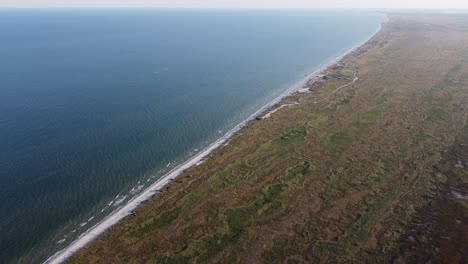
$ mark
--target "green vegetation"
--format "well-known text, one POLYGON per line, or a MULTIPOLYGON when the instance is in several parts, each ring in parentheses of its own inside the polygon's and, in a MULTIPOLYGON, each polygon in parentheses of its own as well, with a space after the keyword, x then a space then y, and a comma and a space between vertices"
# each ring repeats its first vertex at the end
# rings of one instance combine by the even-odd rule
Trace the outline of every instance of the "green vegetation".
POLYGON ((350 103, 354 97, 354 92, 348 92, 348 94, 346 98, 336 103, 330 105, 323 108, 318 111, 318 114, 322 116, 326 116, 335 112, 341 107, 339 106, 343 106, 350 103))
POLYGON ((289 169, 287 175, 281 178, 283 182, 291 186, 301 186, 303 182, 304 178, 303 176, 307 174, 309 171, 310 166, 308 162, 304 162, 299 165, 291 169, 289 169))
POLYGON ((337 106, 335 103, 334 105, 328 106, 323 108, 319 110, 319 114, 324 115, 328 115, 332 113, 336 112, 337 108, 337 106))
POLYGON ((150 233, 156 230, 163 228, 167 226, 179 216, 181 212, 181 209, 177 207, 167 211, 155 218, 149 222, 139 227, 132 231, 131 231, 129 235, 134 238, 141 238, 141 237, 150 233))
POLYGON ((440 109, 445 109, 448 107, 448 103, 453 100, 453 96, 450 92, 446 92, 442 95, 436 95, 435 92, 438 89, 442 89, 448 86, 447 85, 445 81, 444 82, 437 85, 429 92, 423 97, 426 101, 432 102, 435 103, 435 107, 442 108, 440 109), (442 88, 439 87, 444 87, 442 88))
POLYGON ((420 143, 424 141, 430 137, 424 129, 422 129, 422 131, 415 136, 412 140, 411 148, 412 147, 417 147, 421 144, 420 143))
POLYGON ((353 98, 353 96, 348 96, 348 97, 339 102, 338 105, 345 105, 350 103, 353 98))
POLYGON ((370 210, 359 218, 351 227, 346 230, 346 234, 336 242, 320 241, 317 246, 320 251, 329 250, 338 252, 342 252, 347 251, 356 243, 366 238, 369 234, 371 230, 380 217, 387 209, 389 204, 396 196, 399 193, 399 189, 395 189, 391 191, 370 208, 370 210))
POLYGON ((447 74, 447 79, 446 77, 447 82, 449 82, 454 79, 455 79, 457 74, 461 71, 463 66, 463 61, 462 63, 456 64, 447 74))
MULTIPOLYGON (((188 208, 196 204, 199 200, 212 194, 217 185, 222 183, 226 186, 231 186, 238 184, 247 179, 247 177, 255 171, 254 167, 250 166, 243 160, 239 160, 239 161, 219 171, 209 178, 210 185, 201 186, 181 199, 178 203, 179 207, 184 208, 188 208)), ((304 141, 306 134, 306 128, 302 126, 297 128, 296 128, 264 145, 259 148, 258 153, 266 153, 273 148, 282 148, 289 147, 304 141)), ((252 153, 254 154, 259 155, 256 153, 252 153)))
POLYGON ((244 233, 249 223, 258 219, 270 216, 280 210, 282 206, 281 195, 289 185, 297 186, 300 181, 309 171, 309 162, 303 162, 298 165, 288 170, 286 175, 282 177, 282 183, 278 183, 270 185, 263 191, 259 198, 254 201, 249 205, 226 209, 224 213, 227 226, 219 229, 215 234, 204 237, 189 244, 187 249, 171 258, 166 256, 158 258, 157 261, 164 263, 177 263, 175 262, 191 259, 198 263, 203 263, 215 256, 228 247, 236 243, 244 233))
POLYGON ((363 120, 368 123, 371 123, 377 120, 382 114, 382 112, 378 110, 373 110, 361 115, 362 120, 363 120))
POLYGON ((468 176, 468 170, 465 168, 460 168, 456 167, 450 162, 444 162, 444 163, 438 166, 439 170, 440 170, 446 174, 455 176, 465 181, 468 176))
POLYGON ((377 97, 373 99, 371 100, 373 101, 371 101, 373 105, 378 105, 382 104, 387 100, 383 97, 377 97))
POLYGON ((433 126, 435 124, 439 124, 448 121, 450 117, 450 114, 443 110, 439 108, 437 109, 432 109, 428 111, 426 119, 423 122, 423 128, 427 129, 433 126))
POLYGON ((221 181, 228 186, 231 186, 239 183, 246 179, 255 169, 252 167, 248 165, 243 161, 240 161, 235 164, 224 169, 217 173, 217 177, 221 181))
POLYGON ((450 115, 447 111, 449 104, 453 99, 453 95, 448 91, 444 91, 456 84, 449 80, 449 76, 453 75, 460 70, 461 65, 458 65, 453 68, 447 73, 447 77, 441 82, 434 86, 423 98, 427 101, 434 103, 426 114, 426 119, 422 123, 422 127, 427 130, 436 124, 440 124, 449 121, 450 115), (442 94, 440 94, 440 91, 443 91, 442 94), (438 95, 435 93, 439 91, 438 95))
POLYGON ((294 129, 287 134, 280 137, 272 141, 270 146, 279 148, 287 146, 291 144, 295 144, 299 143, 303 141, 305 136, 306 136, 306 131, 305 127, 302 127, 294 129))
POLYGON ((326 143, 326 146, 330 148, 335 148, 335 147, 344 145, 349 142, 350 139, 349 134, 349 128, 344 128, 339 131, 339 132, 332 134, 329 138, 326 143))
POLYGON ((377 173, 376 173, 371 177, 369 182, 366 182, 366 186, 370 188, 374 186, 376 184, 381 183, 393 177, 394 174, 396 169, 396 161, 393 159, 386 159, 388 160, 380 161, 377 163, 378 169, 377 173))

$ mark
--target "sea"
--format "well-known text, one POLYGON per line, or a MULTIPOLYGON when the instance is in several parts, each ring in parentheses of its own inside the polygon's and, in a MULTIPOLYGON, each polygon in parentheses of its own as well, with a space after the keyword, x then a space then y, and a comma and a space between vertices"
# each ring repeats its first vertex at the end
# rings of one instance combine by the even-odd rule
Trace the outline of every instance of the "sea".
POLYGON ((338 10, 288 9, 283 10, 211 9, 0 9, 0 263, 40 263, 78 238, 81 234, 134 197, 171 170, 211 144, 304 77, 371 37, 386 19, 384 14, 368 10, 338 10))

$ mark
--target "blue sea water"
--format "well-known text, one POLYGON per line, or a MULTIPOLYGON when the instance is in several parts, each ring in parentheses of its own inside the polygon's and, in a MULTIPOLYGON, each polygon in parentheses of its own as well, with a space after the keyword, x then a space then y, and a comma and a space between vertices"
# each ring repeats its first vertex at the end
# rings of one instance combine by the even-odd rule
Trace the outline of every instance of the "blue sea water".
POLYGON ((368 11, 324 10, 142 10, 21 10, 0 10, 0 263, 39 263, 74 240, 83 232, 193 154, 207 146, 307 74, 371 36, 385 19, 384 15, 368 11))

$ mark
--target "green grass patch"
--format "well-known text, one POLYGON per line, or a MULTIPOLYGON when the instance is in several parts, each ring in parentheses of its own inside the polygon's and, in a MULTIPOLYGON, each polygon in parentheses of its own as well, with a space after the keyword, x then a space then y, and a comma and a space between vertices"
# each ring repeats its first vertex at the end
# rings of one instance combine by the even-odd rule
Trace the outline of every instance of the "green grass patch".
POLYGON ((304 139, 306 135, 306 128, 304 127, 300 127, 295 129, 294 129, 286 134, 279 137, 275 139, 270 143, 270 147, 284 147, 292 144, 296 144, 304 141, 304 139))
POLYGON ((291 169, 289 169, 287 175, 283 176, 282 178, 283 182, 289 185, 290 186, 302 186, 304 178, 304 174, 305 176, 309 171, 310 165, 308 162, 304 162, 291 169))
MULTIPOLYGON (((217 190, 211 185, 205 184, 199 186, 181 198, 176 204, 184 210, 190 209, 188 208, 192 207, 195 203, 196 204, 205 197, 212 195, 217 190)), ((216 178, 212 179, 210 177, 209 181, 215 181, 220 180, 216 178)))
POLYGON ((468 170, 464 168, 454 168, 453 171, 452 171, 455 176, 464 179, 462 178, 467 178, 468 176, 468 170))
POLYGON ((225 184, 225 186, 231 186, 239 183, 243 181, 249 177, 256 168, 250 166, 243 160, 241 160, 215 173, 208 178, 206 182, 210 184, 204 184, 199 186, 180 199, 176 204, 184 210, 189 208, 205 197, 212 195, 216 192, 219 192, 219 184, 225 184))
POLYGON ((261 216, 269 215, 281 208, 280 196, 283 190, 287 185, 282 183, 280 184, 274 184, 267 187, 262 194, 260 198, 256 200, 250 205, 226 210, 225 213, 225 218, 228 228, 224 228, 219 230, 213 235, 203 237, 202 239, 192 242, 186 250, 181 253, 184 257, 195 259, 195 263, 204 263, 214 257, 222 251, 237 242, 245 231, 247 223, 261 216))
POLYGON ((449 79, 453 79, 455 75, 461 71, 463 66, 463 63, 462 63, 455 65, 452 69, 451 68, 447 74, 447 79, 446 77, 447 81, 449 79))
POLYGON ((387 209, 390 202, 394 200, 400 189, 394 189, 376 203, 370 209, 367 213, 363 215, 352 225, 346 230, 346 234, 336 242, 328 241, 322 241, 318 242, 317 247, 320 251, 325 251, 323 250, 338 252, 345 252, 349 250, 354 244, 365 239, 368 235, 371 230, 381 216, 387 209))
POLYGON ((248 165, 243 161, 241 160, 233 165, 229 166, 226 168, 217 173, 215 179, 217 178, 218 179, 223 182, 228 186, 232 186, 233 185, 241 182, 247 178, 255 169, 252 167, 248 165))
POLYGON ((349 130, 348 128, 344 128, 338 132, 331 135, 326 142, 326 146, 330 148, 333 148, 342 145, 344 145, 349 142, 350 139, 349 134, 349 130))
POLYGON ((337 104, 341 106, 342 105, 344 105, 350 103, 353 98, 353 96, 349 96, 349 97, 344 99, 337 104))
POLYGON ((452 175, 461 179, 464 180, 464 178, 468 177, 468 169, 464 168, 457 168, 450 162, 448 161, 438 166, 439 170, 443 172, 444 174, 448 175, 452 175))
POLYGON ((386 100, 384 97, 377 97, 373 99, 372 99, 371 103, 374 105, 379 105, 387 101, 386 100))
POLYGON ((468 177, 468 168, 460 168, 455 166, 460 160, 460 156, 462 156, 464 148, 460 143, 466 143, 468 140, 468 123, 461 130, 458 134, 450 152, 447 153, 445 157, 445 161, 441 163, 437 166, 440 171, 444 174, 450 176, 458 177, 461 181, 465 181, 468 177))
POLYGON ((398 38, 393 39, 389 42, 388 43, 387 47, 383 50, 384 52, 384 56, 392 56, 395 54, 399 54, 404 47, 408 45, 408 42, 410 38, 409 34, 406 32, 402 33, 398 38))
POLYGON ((380 116, 381 118, 382 112, 378 110, 373 110, 371 111, 370 111, 361 115, 361 119, 365 122, 370 123, 375 122, 380 116))
POLYGON ((325 116, 333 113, 337 111, 339 107, 347 104, 351 102, 354 97, 354 92, 348 92, 348 97, 340 101, 335 104, 330 105, 319 110, 318 113, 320 115, 325 115, 325 116))
POLYGON ((156 230, 163 228, 167 226, 179 216, 181 212, 181 210, 179 207, 175 207, 170 210, 166 211, 157 217, 150 221, 143 224, 130 233, 130 237, 135 238, 140 238, 156 230))
POLYGON ((450 114, 439 108, 435 109, 431 109, 430 111, 428 111, 426 118, 423 122, 423 128, 427 129, 431 127, 436 124, 440 124, 444 122, 447 122, 450 118, 450 114))
POLYGON ((337 105, 330 105, 332 106, 328 106, 319 110, 318 113, 321 115, 326 115, 336 112, 337 108, 337 105))
POLYGON ((204 182, 206 184, 201 184, 193 188, 187 193, 177 201, 176 205, 184 211, 188 210, 195 205, 201 200, 205 198, 213 195, 222 191, 222 187, 223 183, 225 188, 236 184, 246 179, 255 169, 254 167, 250 167, 242 160, 238 161, 238 162, 228 166, 225 168, 210 175, 204 182))
POLYGON ((345 238, 340 241, 340 242, 347 251, 355 242, 360 241, 367 237, 368 233, 388 207, 389 203, 395 198, 399 191, 398 189, 394 189, 394 190, 387 194, 384 198, 379 201, 370 209, 368 213, 364 215, 354 224, 347 230, 345 238))
POLYGON ((435 90, 443 90, 447 87, 451 85, 451 82, 447 79, 445 79, 445 80, 437 84, 432 88, 435 90))
POLYGON ((445 109, 448 107, 448 103, 453 99, 453 96, 449 93, 444 96, 438 97, 440 96, 433 96, 432 99, 433 102, 436 102, 438 107, 445 109))
POLYGON ((378 171, 371 178, 370 176, 370 181, 366 183, 367 187, 372 187, 377 184, 383 182, 384 182, 393 177, 394 174, 397 167, 397 163, 395 159, 386 159, 388 160, 380 161, 378 163, 378 171))
POLYGON ((449 93, 448 93, 443 96, 436 96, 432 93, 428 93, 424 98, 425 100, 430 101, 436 103, 437 107, 444 109, 445 109, 448 107, 448 103, 453 99, 453 96, 449 93))
POLYGON ((431 136, 427 134, 426 131, 423 131, 419 133, 413 138, 411 143, 411 147, 418 147, 421 143, 422 142, 426 140, 426 139, 430 137, 431 136))
POLYGON ((167 256, 156 259, 162 263, 177 263, 178 259, 182 262, 188 259, 193 260, 197 263, 204 263, 208 261, 230 246, 236 243, 244 233, 247 226, 253 221, 270 216, 282 208, 282 194, 289 185, 296 184, 298 178, 303 178, 304 174, 308 173, 309 169, 309 162, 303 162, 292 168, 288 169, 287 174, 281 178, 283 182, 270 185, 266 187, 258 198, 249 205, 226 209, 224 213, 227 227, 221 228, 215 233, 192 242, 185 250, 174 256, 167 256))

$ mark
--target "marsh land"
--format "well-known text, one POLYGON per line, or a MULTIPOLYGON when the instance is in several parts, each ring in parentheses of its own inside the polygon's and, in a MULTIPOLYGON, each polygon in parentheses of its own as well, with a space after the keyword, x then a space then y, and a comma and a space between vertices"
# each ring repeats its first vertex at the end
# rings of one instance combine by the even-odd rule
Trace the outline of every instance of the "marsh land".
POLYGON ((69 263, 400 263, 419 261, 437 263, 462 263, 468 259, 467 201, 468 147, 468 15, 390 14, 390 19, 371 40, 308 83, 311 93, 294 93, 272 108, 269 116, 253 121, 208 156, 202 164, 190 168, 127 217, 69 259, 69 263))

